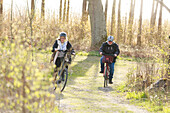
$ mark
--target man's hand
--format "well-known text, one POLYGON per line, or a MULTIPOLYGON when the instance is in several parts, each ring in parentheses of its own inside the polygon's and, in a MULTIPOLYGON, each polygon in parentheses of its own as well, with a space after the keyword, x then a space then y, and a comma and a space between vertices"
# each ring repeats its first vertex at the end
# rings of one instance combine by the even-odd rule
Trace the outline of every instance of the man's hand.
POLYGON ((100 52, 100 55, 102 55, 102 52, 100 52))
POLYGON ((117 57, 117 54, 114 54, 115 57, 117 57))

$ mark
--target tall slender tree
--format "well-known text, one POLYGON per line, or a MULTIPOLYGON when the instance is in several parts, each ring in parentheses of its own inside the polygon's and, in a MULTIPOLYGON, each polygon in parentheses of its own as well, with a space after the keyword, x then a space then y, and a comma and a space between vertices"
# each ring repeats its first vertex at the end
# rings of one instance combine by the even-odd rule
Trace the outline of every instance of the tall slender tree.
POLYGON ((154 5, 155 1, 153 1, 152 10, 150 24, 150 36, 148 42, 149 43, 153 43, 153 36, 154 38, 153 34, 155 27, 156 17, 157 15, 158 3, 157 1, 156 7, 154 10, 154 5))
POLYGON ((62 0, 60 0, 60 4, 59 17, 59 22, 61 22, 62 18, 62 0))
POLYGON ((116 4, 116 0, 113 0, 112 13, 111 26, 111 30, 110 34, 115 37, 116 33, 116 21, 115 16, 116 4))
POLYGON ((0 37, 2 33, 2 26, 3 14, 3 0, 0 0, 0 37))
POLYGON ((64 5, 63 18, 63 22, 65 22, 66 12, 66 3, 67 1, 66 0, 64 1, 64 5))
POLYGON ((35 1, 33 0, 31 0, 31 16, 35 15, 34 14, 35 6, 35 1))
POLYGON ((82 13, 82 22, 83 22, 87 21, 88 17, 87 4, 87 0, 83 0, 82 13))
POLYGON ((41 19, 42 17, 44 21, 45 17, 45 0, 42 0, 41 9, 41 19))
POLYGON ((68 0, 67 3, 67 13, 66 22, 69 22, 69 16, 70 4, 70 0, 68 0))
POLYGON ((0 0, 0 15, 4 14, 3 13, 3 0, 0 0))
POLYGON ((103 10, 103 8, 101 0, 89 0, 89 11, 88 11, 90 16, 91 30, 91 48, 94 49, 92 48, 97 48, 101 46, 102 42, 106 40, 107 34, 106 27, 105 16, 103 10))
POLYGON ((131 1, 131 3, 129 15, 128 29, 128 31, 129 45, 132 45, 132 41, 133 35, 132 33, 133 29, 134 15, 135 5, 135 0, 134 1, 132 0, 131 1))
POLYGON ((151 29, 153 18, 154 12, 155 0, 153 0, 152 7, 151 15, 150 22, 150 27, 151 29))
POLYGON ((88 18, 87 5, 87 0, 83 0, 82 8, 82 12, 81 25, 82 29, 81 27, 81 32, 79 36, 79 39, 83 39, 85 36, 85 26, 87 23, 88 18))
POLYGON ((141 0, 141 6, 140 11, 140 15, 139 19, 140 17, 139 22, 138 34, 137 39, 137 45, 140 46, 141 46, 141 42, 142 28, 142 21, 143 7, 143 0, 141 0))
MULTIPOLYGON (((164 5, 160 4, 160 11, 159 15, 158 28, 158 38, 157 40, 158 42, 157 41, 158 45, 161 45, 161 41, 162 27, 162 6, 164 5)), ((160 1, 163 2, 163 0, 160 1)))
POLYGON ((121 39, 122 41, 122 32, 123 34, 122 30, 121 19, 121 0, 119 0, 118 9, 118 17, 117 21, 118 19, 117 28, 117 40, 119 43, 121 39))
POLYGON ((106 0, 105 7, 105 19, 107 25, 107 14, 108 4, 108 0, 106 0))
POLYGON ((126 41, 126 37, 127 27, 127 14, 126 12, 125 21, 124 34, 124 38, 123 42, 125 45, 126 41))

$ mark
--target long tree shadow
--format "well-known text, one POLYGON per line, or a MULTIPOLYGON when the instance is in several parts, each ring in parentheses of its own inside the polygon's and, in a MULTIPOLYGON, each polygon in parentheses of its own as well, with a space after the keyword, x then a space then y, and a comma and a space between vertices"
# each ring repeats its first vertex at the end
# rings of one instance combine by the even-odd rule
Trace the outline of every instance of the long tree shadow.
MULTIPOLYGON (((91 82, 89 83, 92 83, 87 85, 93 85, 94 82, 95 84, 95 80, 99 71, 98 69, 98 65, 99 63, 100 57, 96 56, 76 56, 76 57, 73 61, 71 65, 69 65, 69 75, 67 84, 65 89, 64 92, 67 92, 67 87, 72 87, 72 88, 72 89, 79 91, 78 90, 82 91, 80 90, 83 90, 78 87, 80 86, 76 86, 73 85, 77 82, 75 81, 77 77, 81 77, 84 78, 84 77, 89 75, 87 74, 92 74, 91 78, 91 82), (75 87, 73 88, 73 87, 73 86, 75 87)), ((56 100, 59 100, 64 98, 64 94, 62 93, 56 93, 56 100), (63 98, 60 98, 61 97, 63 98)), ((88 89, 83 89, 86 90, 88 89)))
POLYGON ((72 65, 69 68, 69 80, 67 80, 72 82, 69 82, 69 86, 71 83, 71 85, 75 84, 74 80, 78 77, 84 77, 88 75, 89 74, 93 74, 92 78, 93 82, 97 76, 99 70, 97 69, 99 68, 95 68, 99 65, 99 61, 100 57, 96 56, 77 56, 75 60, 74 60, 72 65))

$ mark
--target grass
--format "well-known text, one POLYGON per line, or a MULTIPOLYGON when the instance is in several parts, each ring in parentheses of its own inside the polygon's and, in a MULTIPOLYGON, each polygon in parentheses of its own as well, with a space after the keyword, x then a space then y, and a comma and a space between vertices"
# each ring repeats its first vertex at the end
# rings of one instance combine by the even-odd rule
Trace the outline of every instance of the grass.
POLYGON ((162 113, 169 113, 170 111, 170 109, 168 103, 167 104, 159 103, 159 104, 155 102, 157 101, 150 101, 149 98, 148 94, 144 92, 132 92, 128 91, 128 86, 127 88, 125 84, 122 84, 117 87, 117 91, 119 91, 119 95, 125 95, 126 99, 130 100, 131 104, 136 104, 134 105, 140 106, 146 109, 151 112, 162 113))

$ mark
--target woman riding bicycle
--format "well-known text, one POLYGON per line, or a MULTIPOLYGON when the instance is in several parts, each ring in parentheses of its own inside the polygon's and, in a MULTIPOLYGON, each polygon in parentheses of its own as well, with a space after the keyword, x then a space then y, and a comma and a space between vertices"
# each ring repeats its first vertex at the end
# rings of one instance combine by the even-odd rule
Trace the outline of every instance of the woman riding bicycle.
MULTIPOLYGON (((72 45, 70 43, 67 39, 67 34, 65 32, 61 32, 60 35, 55 42, 53 46, 52 51, 54 53, 53 56, 53 61, 56 66, 55 71, 56 73, 57 71, 57 67, 58 69, 61 65, 61 61, 62 62, 64 58, 64 54, 65 52, 70 50, 71 48, 72 50, 71 49, 71 54, 73 54, 74 56, 75 53, 73 49, 72 49, 72 45)), ((69 58, 69 62, 71 62, 71 58, 69 58)), ((67 68, 69 67, 67 66, 66 66, 67 68)))
MULTIPOLYGON (((109 54, 113 54, 114 56, 113 62, 110 64, 109 63, 110 71, 109 80, 109 84, 113 84, 112 80, 114 72, 114 65, 116 61, 116 59, 120 52, 118 45, 114 42, 113 41, 114 37, 112 36, 108 36, 108 40, 102 44, 102 46, 100 48, 100 55, 109 54)), ((100 73, 104 73, 104 63, 102 61, 104 58, 104 56, 102 56, 100 61, 101 65, 101 69, 100 73)))

